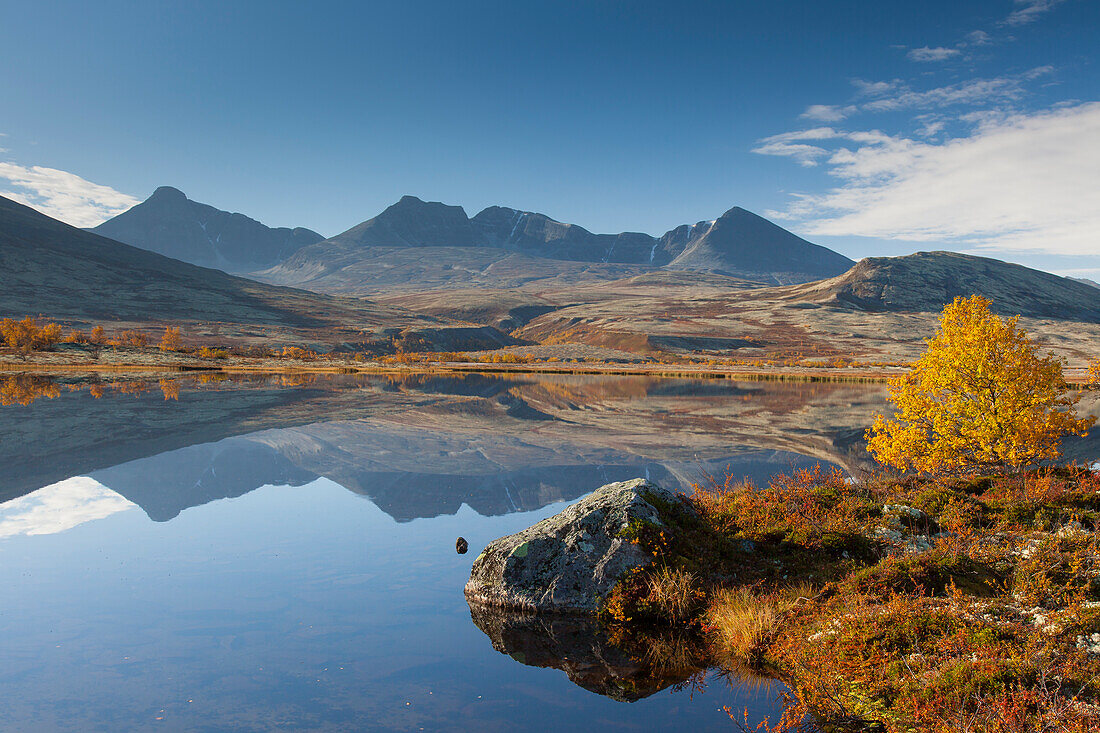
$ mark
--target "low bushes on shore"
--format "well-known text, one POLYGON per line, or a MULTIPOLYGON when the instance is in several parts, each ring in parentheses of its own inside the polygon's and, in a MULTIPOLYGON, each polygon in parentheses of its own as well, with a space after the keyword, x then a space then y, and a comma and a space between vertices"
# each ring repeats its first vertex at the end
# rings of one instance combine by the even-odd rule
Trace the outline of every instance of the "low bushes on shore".
POLYGON ((603 616, 609 626, 625 628, 648 620, 691 627, 708 640, 714 660, 737 667, 759 668, 783 678, 795 693, 773 731, 796 730, 809 716, 823 729, 902 731, 1083 731, 1100 729, 1100 473, 1074 466, 982 477, 941 479, 878 474, 853 483, 837 472, 816 469, 776 478, 765 488, 728 479, 699 487, 679 506, 662 507, 662 525, 633 525, 623 533, 655 556, 654 565, 623 580, 606 601, 603 616))

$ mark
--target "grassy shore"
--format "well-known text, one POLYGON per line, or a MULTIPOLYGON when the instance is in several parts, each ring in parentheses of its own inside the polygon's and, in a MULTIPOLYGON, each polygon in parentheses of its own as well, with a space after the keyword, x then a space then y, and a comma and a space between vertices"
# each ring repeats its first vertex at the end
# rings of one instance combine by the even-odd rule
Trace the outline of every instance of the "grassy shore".
POLYGON ((633 525, 625 534, 655 556, 651 567, 622 581, 607 601, 602 618, 623 637, 651 623, 693 627, 707 640, 714 663, 742 674, 780 677, 794 692, 781 721, 770 721, 773 731, 799 730, 809 718, 826 730, 1038 732, 1100 730, 1100 472, 1072 467, 951 480, 873 475, 853 483, 837 471, 812 470, 776 478, 767 488, 726 481, 699 488, 680 506, 662 506, 664 525, 633 525))
MULTIPOLYGON (((488 352, 409 352, 390 354, 370 354, 335 351, 323 354, 291 346, 278 351, 256 347, 194 348, 163 348, 112 341, 106 344, 62 343, 28 353, 0 346, 0 371, 53 372, 125 372, 220 371, 229 373, 252 372, 374 373, 431 372, 478 372, 540 374, 640 375, 653 377, 828 382, 884 382, 908 370, 908 362, 860 360, 856 358, 806 359, 741 359, 703 354, 660 353, 636 354, 575 344, 502 349, 488 352)), ((1066 381, 1080 387, 1096 380, 1084 365, 1065 369, 1066 381)))

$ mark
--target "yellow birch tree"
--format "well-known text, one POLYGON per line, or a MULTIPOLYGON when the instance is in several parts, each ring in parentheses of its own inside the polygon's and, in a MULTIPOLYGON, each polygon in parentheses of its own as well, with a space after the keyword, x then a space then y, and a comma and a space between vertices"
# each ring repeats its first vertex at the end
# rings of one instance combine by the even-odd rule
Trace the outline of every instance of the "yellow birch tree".
POLYGON ((892 421, 880 414, 867 432, 868 449, 878 462, 907 471, 940 474, 971 470, 999 470, 1019 468, 1061 456, 1061 439, 1065 434, 1085 435, 1096 418, 1077 418, 1075 407, 1078 397, 1068 395, 1061 360, 1051 355, 1039 355, 1038 347, 1018 325, 1018 316, 1005 321, 989 311, 990 301, 978 295, 967 298, 960 297, 944 308, 938 331, 908 374, 891 381, 890 398, 897 409, 892 421))

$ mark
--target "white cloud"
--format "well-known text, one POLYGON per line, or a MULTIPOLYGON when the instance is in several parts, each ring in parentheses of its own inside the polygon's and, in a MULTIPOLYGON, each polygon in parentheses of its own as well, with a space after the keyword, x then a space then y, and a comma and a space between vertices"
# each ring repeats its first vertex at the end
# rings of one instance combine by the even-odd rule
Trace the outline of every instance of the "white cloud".
POLYGON ((982 46, 992 43, 992 37, 987 32, 980 30, 976 30, 966 35, 966 42, 971 45, 976 46, 982 46))
POLYGON ((801 117, 826 122, 837 122, 842 120, 849 116, 859 109, 852 105, 846 106, 824 105, 811 105, 802 113, 801 117))
POLYGON ((934 62, 943 61, 961 54, 958 49, 943 47, 926 47, 912 49, 908 52, 907 56, 910 60, 920 62, 934 62))
MULTIPOLYGON (((886 135, 878 131, 856 132, 833 131, 831 140, 824 137, 827 128, 818 128, 813 138, 815 151, 830 150, 829 157, 814 151, 811 163, 825 163, 842 184, 820 195, 801 195, 787 211, 775 214, 783 218, 804 220, 808 234, 858 236, 944 242, 975 250, 1030 251, 1040 253, 1095 257, 1100 251, 1100 186, 1096 186, 1096 171, 1100 169, 1100 103, 1088 103, 1024 115, 989 117, 969 135, 937 143, 886 135)), ((799 145, 799 138, 791 134, 764 139, 755 152, 799 158, 797 153, 783 152, 783 144, 799 145)))
POLYGON ((45 214, 77 227, 93 227, 141 202, 137 199, 107 186, 93 183, 69 172, 40 166, 23 166, 11 163, 0 162, 0 181, 6 181, 10 189, 0 190, 0 194, 31 207, 45 214))
POLYGON ((862 96, 880 96, 888 93, 897 88, 901 84, 900 80, 896 80, 889 82, 880 81, 878 82, 871 82, 860 79, 853 79, 852 84, 857 88, 857 93, 862 96))
POLYGON ((761 140, 752 151, 761 154, 793 158, 802 165, 807 167, 816 165, 818 159, 827 156, 831 153, 828 149, 807 143, 806 141, 825 141, 834 139, 839 135, 832 127, 822 127, 774 135, 761 140))
POLYGON ((1015 0, 1016 5, 1020 6, 1002 21, 1002 25, 1018 26, 1033 22, 1042 14, 1051 10, 1065 0, 1015 0))
POLYGON ((890 112, 908 109, 942 108, 947 106, 983 104, 993 102, 1015 101, 1023 97, 1025 93, 1023 82, 1033 80, 1054 70, 1050 67, 1039 67, 1023 74, 989 79, 975 79, 935 88, 917 91, 904 85, 892 84, 887 91, 873 94, 875 98, 861 105, 862 110, 874 112, 890 112))
POLYGON ((32 535, 53 534, 65 531, 86 522, 107 517, 135 506, 131 502, 89 477, 75 477, 45 487, 25 496, 0 505, 0 539, 21 535, 32 535))

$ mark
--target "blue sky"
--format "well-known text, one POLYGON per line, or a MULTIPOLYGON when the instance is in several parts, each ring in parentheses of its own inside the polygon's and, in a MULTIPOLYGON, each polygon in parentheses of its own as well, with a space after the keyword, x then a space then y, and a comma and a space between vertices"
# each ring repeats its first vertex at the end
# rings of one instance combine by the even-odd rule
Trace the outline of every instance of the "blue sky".
POLYGON ((372 216, 405 193, 461 205, 471 214, 492 203, 537 211, 600 232, 639 230, 656 234, 742 206, 854 258, 940 248, 988 254, 1059 272, 1100 277, 1100 2, 1092 0, 668 2, 227 2, 0 2, 0 191, 74 224, 90 225, 146 197, 158 185, 175 185, 196 200, 247 214, 273 226, 306 226, 330 236, 372 216))

